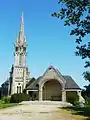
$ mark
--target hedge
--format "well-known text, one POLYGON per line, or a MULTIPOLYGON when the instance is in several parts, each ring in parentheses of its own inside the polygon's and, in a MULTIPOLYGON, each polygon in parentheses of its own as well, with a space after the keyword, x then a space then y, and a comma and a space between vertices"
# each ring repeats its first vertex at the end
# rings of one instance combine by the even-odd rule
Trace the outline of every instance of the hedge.
POLYGON ((11 95, 11 97, 10 102, 13 103, 18 103, 24 101, 29 101, 30 100, 30 96, 28 94, 24 93, 18 93, 20 94, 15 94, 11 95))
POLYGON ((77 96, 77 92, 71 91, 67 92, 66 93, 66 98, 67 102, 72 103, 74 105, 76 105, 78 103, 79 99, 78 94, 77 96))

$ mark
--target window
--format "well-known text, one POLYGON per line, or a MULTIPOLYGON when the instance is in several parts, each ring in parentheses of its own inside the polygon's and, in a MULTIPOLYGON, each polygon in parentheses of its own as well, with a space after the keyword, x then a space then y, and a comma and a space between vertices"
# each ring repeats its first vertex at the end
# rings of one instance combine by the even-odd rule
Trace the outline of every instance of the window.
POLYGON ((18 47, 16 47, 16 51, 18 51, 18 47))
POLYGON ((17 84, 20 85, 20 83, 17 84))
POLYGON ((21 86, 17 86, 17 94, 21 93, 21 86))
POLYGON ((22 64, 22 55, 20 53, 19 62, 20 67, 22 64))
POLYGON ((48 69, 51 70, 53 68, 49 67, 48 69))

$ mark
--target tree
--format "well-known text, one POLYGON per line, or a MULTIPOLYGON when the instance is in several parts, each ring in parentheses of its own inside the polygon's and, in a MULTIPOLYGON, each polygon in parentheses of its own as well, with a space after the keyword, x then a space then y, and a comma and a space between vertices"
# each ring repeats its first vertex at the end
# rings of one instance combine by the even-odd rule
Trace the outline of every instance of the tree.
POLYGON ((26 88, 37 79, 33 78, 35 77, 31 78, 29 82, 26 84, 26 88))
MULTIPOLYGON (((90 84, 87 86, 83 86, 87 89, 83 91, 84 95, 85 98, 85 96, 90 97, 90 84)), ((87 71, 83 73, 83 75, 85 79, 86 80, 90 81, 90 72, 87 71)))
MULTIPOLYGON (((64 26, 71 26, 73 28, 70 32, 70 35, 72 35, 76 36, 76 40, 75 41, 77 44, 76 48, 76 52, 75 52, 77 56, 81 56, 82 59, 85 59, 86 63, 85 61, 85 67, 90 67, 90 41, 84 40, 83 38, 88 35, 90 34, 90 0, 59 0, 58 4, 61 6, 59 7, 61 7, 59 12, 55 12, 51 15, 53 16, 64 20, 64 26)), ((90 74, 89 71, 88 73, 90 74)))
POLYGON ((87 71, 83 73, 83 75, 85 79, 86 80, 90 81, 90 72, 87 71))
POLYGON ((85 86, 86 90, 85 91, 85 95, 88 97, 90 97, 90 84, 87 86, 85 86))

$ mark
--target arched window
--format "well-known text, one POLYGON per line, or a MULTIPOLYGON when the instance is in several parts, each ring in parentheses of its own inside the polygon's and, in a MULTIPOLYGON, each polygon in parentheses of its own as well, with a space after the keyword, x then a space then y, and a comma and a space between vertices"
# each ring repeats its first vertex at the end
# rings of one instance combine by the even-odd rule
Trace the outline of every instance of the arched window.
POLYGON ((21 93, 21 86, 17 86, 17 94, 21 93))
POLYGON ((19 60, 19 64, 21 67, 22 63, 22 54, 20 54, 19 60))

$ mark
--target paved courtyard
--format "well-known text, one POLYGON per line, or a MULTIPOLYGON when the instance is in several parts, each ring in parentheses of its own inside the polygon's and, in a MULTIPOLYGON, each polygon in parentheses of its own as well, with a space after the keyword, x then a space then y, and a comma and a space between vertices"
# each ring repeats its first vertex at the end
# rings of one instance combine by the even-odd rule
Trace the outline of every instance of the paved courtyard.
POLYGON ((67 114, 66 112, 59 108, 57 107, 59 107, 57 103, 57 105, 53 104, 55 105, 51 104, 37 104, 37 103, 35 104, 31 103, 33 104, 29 103, 31 104, 26 104, 18 106, 5 109, 1 110, 0 111, 0 120, 84 120, 77 117, 77 119, 73 116, 71 114, 67 114))

